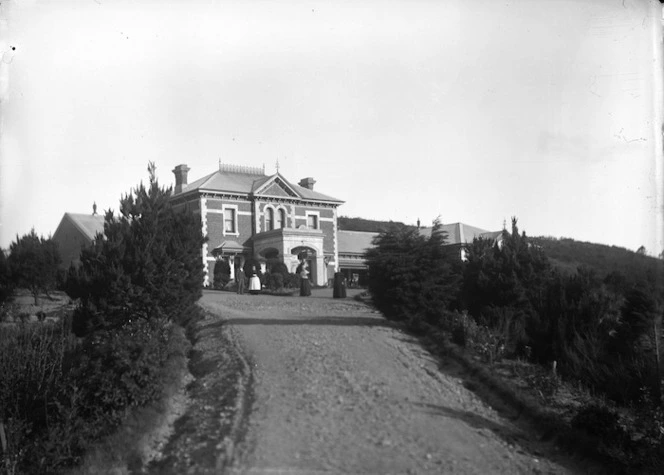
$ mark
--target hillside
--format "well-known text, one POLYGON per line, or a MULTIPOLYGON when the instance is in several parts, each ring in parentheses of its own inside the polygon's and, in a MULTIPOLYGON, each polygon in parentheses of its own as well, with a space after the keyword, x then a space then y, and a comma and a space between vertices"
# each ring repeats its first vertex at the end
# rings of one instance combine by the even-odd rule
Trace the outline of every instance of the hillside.
POLYGON ((646 281, 656 283, 657 288, 661 289, 664 285, 664 260, 640 254, 621 247, 578 241, 568 238, 532 237, 531 241, 541 247, 554 265, 563 271, 574 272, 580 265, 592 268, 603 278, 612 273, 618 272, 624 276, 627 281, 632 284, 646 281))

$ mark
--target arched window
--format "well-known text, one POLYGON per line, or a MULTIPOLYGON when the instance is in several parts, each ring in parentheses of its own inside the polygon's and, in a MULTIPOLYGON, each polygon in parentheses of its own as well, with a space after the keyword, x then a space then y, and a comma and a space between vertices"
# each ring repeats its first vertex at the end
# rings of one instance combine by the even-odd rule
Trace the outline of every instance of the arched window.
POLYGON ((266 213, 266 230, 270 231, 274 229, 274 210, 271 208, 267 208, 266 213))
POLYGON ((278 210, 277 221, 277 228, 282 228, 286 227, 286 214, 284 209, 280 209, 278 210))

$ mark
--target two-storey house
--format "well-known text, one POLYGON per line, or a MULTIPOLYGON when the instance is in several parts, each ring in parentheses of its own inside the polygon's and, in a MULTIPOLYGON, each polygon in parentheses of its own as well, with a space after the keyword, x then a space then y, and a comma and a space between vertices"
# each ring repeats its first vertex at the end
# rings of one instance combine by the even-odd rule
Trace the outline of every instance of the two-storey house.
POLYGON ((324 286, 338 268, 337 208, 344 202, 314 190, 315 179, 308 177, 295 184, 290 182, 278 172, 268 176, 263 168, 219 164, 218 170, 190 183, 188 179, 189 166, 182 164, 174 168, 175 182, 172 198, 174 205, 201 215, 202 233, 208 237, 208 242, 202 245, 201 254, 206 274, 204 285, 211 285, 214 266, 219 260, 226 260, 230 265, 232 279, 237 259, 254 258, 263 263, 271 259, 277 259, 285 263, 293 273, 302 258, 308 262, 312 283, 324 286))

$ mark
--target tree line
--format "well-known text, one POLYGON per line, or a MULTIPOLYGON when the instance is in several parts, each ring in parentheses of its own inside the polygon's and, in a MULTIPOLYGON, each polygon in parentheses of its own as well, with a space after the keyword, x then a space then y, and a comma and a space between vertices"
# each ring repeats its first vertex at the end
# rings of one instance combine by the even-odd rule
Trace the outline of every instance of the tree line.
POLYGON ((430 239, 420 236, 417 230, 399 225, 378 235, 366 255, 369 271, 369 289, 377 306, 388 318, 408 320, 416 326, 421 322, 436 325, 450 318, 450 312, 466 313, 476 325, 499 333, 501 350, 505 356, 523 357, 548 366, 555 361, 560 371, 571 378, 576 378, 622 403, 636 400, 646 387, 657 401, 661 398, 661 374, 658 348, 661 331, 663 302, 660 277, 651 272, 623 274, 617 269, 602 276, 593 268, 582 266, 572 273, 560 270, 550 262, 542 246, 518 230, 517 220, 513 218, 511 233, 505 230, 498 241, 479 238, 465 247, 465 263, 443 251, 446 237, 439 224, 435 225, 430 239))

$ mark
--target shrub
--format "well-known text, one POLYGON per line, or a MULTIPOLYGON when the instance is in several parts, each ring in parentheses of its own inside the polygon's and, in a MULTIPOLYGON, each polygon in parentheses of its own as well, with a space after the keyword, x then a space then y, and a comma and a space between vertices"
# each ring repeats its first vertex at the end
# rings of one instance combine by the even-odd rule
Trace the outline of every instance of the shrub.
POLYGON ((288 268, 285 263, 280 261, 277 261, 270 264, 270 273, 273 274, 281 274, 285 276, 289 274, 289 272, 288 268))
POLYGON ((268 285, 270 289, 276 291, 284 288, 284 275, 280 273, 271 273, 268 285))
POLYGON ((458 277, 453 273, 452 258, 442 249, 446 236, 437 222, 429 239, 424 239, 416 230, 405 227, 398 227, 374 237, 374 248, 367 251, 366 258, 369 271, 368 286, 376 306, 388 319, 407 320, 411 326, 419 326, 420 320, 430 323, 437 323, 450 303, 455 300, 458 288, 458 277))
POLYGON ((35 305, 37 305, 39 293, 47 292, 55 287, 58 269, 61 261, 56 242, 50 238, 46 239, 36 234, 33 228, 30 233, 16 239, 10 246, 10 254, 7 260, 7 264, 13 281, 19 286, 30 290, 34 298, 35 305))
POLYGON ((300 278, 297 274, 293 273, 290 273, 285 275, 284 282, 284 287, 290 289, 299 288, 300 284, 300 278))
POLYGON ((59 322, 36 325, 19 325, 0 334, 0 413, 0 417, 6 424, 5 428, 9 444, 7 453, 0 455, 0 473, 10 472, 9 466, 21 473, 54 473, 76 464, 86 449, 100 437, 110 433, 123 419, 128 409, 148 403, 161 395, 164 363, 172 355, 183 355, 187 350, 188 342, 174 325, 140 319, 132 321, 116 331, 97 332, 79 344, 69 330, 69 319, 63 319, 59 322))
POLYGON ((228 283, 231 279, 230 275, 231 271, 229 263, 224 260, 219 260, 215 262, 213 276, 213 288, 219 290, 223 289, 228 283))
POLYGON ((57 467, 72 465, 80 451, 72 446, 72 439, 77 432, 76 420, 66 417, 71 414, 66 408, 67 402, 74 398, 77 385, 71 378, 68 368, 76 348, 76 341, 70 333, 67 320, 63 318, 60 322, 36 325, 20 325, 3 329, 0 337, 0 419, 5 421, 8 450, 4 455, 0 455, 0 472, 5 473, 19 472, 34 473, 54 472, 57 467))
POLYGON ((161 188, 156 178, 156 167, 151 163, 148 168, 150 177, 148 188, 141 184, 121 199, 119 217, 114 216, 112 211, 106 212, 103 236, 97 236, 91 248, 84 249, 81 255, 81 305, 75 315, 75 329, 80 337, 90 332, 122 327, 128 320, 137 318, 154 319, 174 318, 193 306, 200 296, 203 277, 203 267, 200 257, 201 244, 205 241, 201 233, 200 218, 186 209, 174 209, 170 202, 171 192, 170 188, 161 188))
POLYGON ((0 250, 0 306, 10 301, 13 294, 14 284, 10 274, 10 270, 7 261, 4 251, 0 250))
POLYGON ((623 443, 628 437, 620 422, 620 417, 618 413, 604 405, 595 403, 591 403, 580 408, 576 415, 573 418, 571 422, 572 427, 582 430, 590 435, 601 438, 607 444, 623 443))

